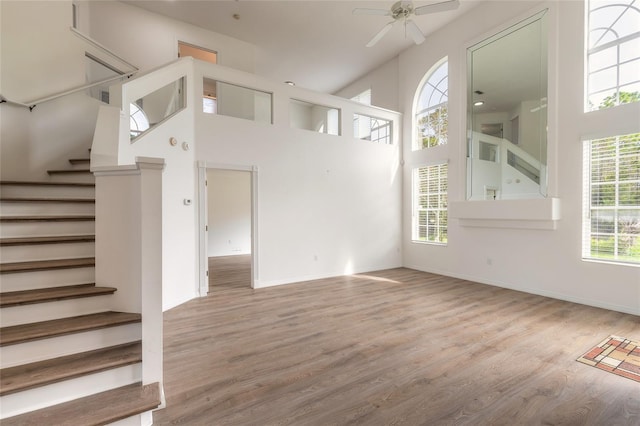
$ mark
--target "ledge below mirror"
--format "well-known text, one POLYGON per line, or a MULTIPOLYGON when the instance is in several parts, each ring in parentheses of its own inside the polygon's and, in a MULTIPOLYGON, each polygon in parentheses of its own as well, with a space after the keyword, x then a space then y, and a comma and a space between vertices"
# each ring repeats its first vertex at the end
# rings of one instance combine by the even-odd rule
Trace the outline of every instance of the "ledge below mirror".
POLYGON ((555 230, 557 223, 561 218, 560 207, 560 198, 550 198, 507 200, 467 201, 449 202, 449 214, 450 218, 458 219, 461 226, 500 228, 525 229, 555 230))

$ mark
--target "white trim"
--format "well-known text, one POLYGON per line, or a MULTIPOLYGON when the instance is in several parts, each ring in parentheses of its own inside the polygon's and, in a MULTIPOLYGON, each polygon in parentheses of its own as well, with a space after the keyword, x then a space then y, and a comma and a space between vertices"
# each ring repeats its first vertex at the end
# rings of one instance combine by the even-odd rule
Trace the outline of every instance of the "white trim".
POLYGON ((479 283, 493 286, 527 293, 550 298, 563 301, 601 308, 633 315, 640 315, 640 307, 635 309, 631 307, 608 303, 604 303, 600 300, 589 299, 572 296, 562 293, 540 290, 533 288, 516 286, 502 281, 475 277, 470 275, 454 273, 436 268, 426 268, 413 265, 404 265, 405 268, 412 269, 417 271, 431 273, 453 278, 466 280, 473 284, 479 283))
POLYGON ((209 277, 205 274, 208 270, 207 235, 204 230, 207 225, 207 200, 206 173, 208 169, 212 169, 251 172, 251 245, 252 249, 251 258, 251 288, 259 288, 259 266, 258 255, 259 251, 258 212, 258 175, 259 167, 254 165, 250 166, 244 165, 216 163, 217 162, 198 161, 197 165, 198 169, 198 195, 199 199, 198 214, 198 255, 196 263, 197 265, 199 285, 199 294, 201 298, 208 294, 209 284, 209 277))
POLYGON ((198 279, 199 296, 203 297, 207 295, 209 286, 208 265, 208 253, 207 214, 207 207, 208 203, 207 199, 206 168, 199 162, 197 172, 198 198, 197 239, 198 241, 198 255, 196 259, 196 263, 198 279))
POLYGON ((401 267, 403 266, 399 264, 392 263, 384 265, 378 264, 374 265, 370 265, 356 270, 350 273, 344 273, 344 271, 336 271, 332 273, 298 276, 281 279, 269 280, 257 282, 255 288, 257 289, 292 284, 300 284, 305 285, 312 281, 330 278, 354 276, 369 273, 375 271, 393 269, 401 267))

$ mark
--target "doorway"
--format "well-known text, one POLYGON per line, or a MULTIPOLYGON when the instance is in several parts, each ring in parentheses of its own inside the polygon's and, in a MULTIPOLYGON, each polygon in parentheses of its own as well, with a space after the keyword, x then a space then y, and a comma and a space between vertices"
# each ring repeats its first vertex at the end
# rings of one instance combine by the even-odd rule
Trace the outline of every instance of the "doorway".
POLYGON ((180 41, 178 41, 178 58, 190 56, 196 59, 212 63, 217 64, 218 52, 204 48, 180 41))
POLYGON ((204 164, 200 168, 201 185, 200 192, 200 220, 202 227, 200 250, 201 267, 200 282, 200 296, 208 294, 213 287, 218 285, 253 288, 257 274, 256 261, 257 242, 255 237, 257 228, 256 207, 257 169, 252 167, 232 166, 213 166, 204 164))

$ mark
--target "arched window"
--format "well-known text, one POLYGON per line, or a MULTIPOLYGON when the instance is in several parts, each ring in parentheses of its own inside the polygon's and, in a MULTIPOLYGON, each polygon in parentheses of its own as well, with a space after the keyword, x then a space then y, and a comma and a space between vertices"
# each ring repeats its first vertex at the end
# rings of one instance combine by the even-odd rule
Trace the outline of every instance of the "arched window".
POLYGON ((587 65, 587 102, 586 111, 591 111, 614 107, 621 104, 636 102, 640 101, 640 6, 636 0, 588 0, 587 26, 588 30, 587 65))
POLYGON ((149 129, 150 125, 149 121, 144 111, 135 103, 130 103, 130 135, 132 139, 138 136, 145 131, 149 129))
POLYGON ((416 150, 446 144, 447 140, 448 118, 448 60, 445 58, 433 67, 425 76, 423 84, 419 90, 415 105, 415 124, 416 134, 413 149, 416 150))

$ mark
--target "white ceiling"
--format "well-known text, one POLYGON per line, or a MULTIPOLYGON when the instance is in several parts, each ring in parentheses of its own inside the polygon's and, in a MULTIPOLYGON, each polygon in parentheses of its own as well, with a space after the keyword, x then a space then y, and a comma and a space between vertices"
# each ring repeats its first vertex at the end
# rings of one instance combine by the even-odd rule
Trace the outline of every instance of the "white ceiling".
MULTIPOLYGON (((405 38, 404 27, 397 25, 373 48, 365 48, 366 44, 391 18, 383 16, 352 15, 352 11, 355 7, 389 9, 395 0, 379 1, 279 0, 235 1, 156 0, 152 1, 127 0, 126 3, 254 44, 259 48, 256 73, 278 81, 292 80, 299 86, 323 92, 333 93, 375 68, 391 59, 413 44, 410 38, 405 38), (239 21, 233 18, 234 13, 240 15, 239 21)), ((458 10, 414 17, 414 21, 427 36, 475 6, 481 0, 462 0, 458 10)), ((438 2, 416 0, 415 7, 438 2)))

